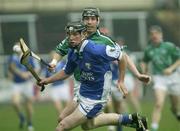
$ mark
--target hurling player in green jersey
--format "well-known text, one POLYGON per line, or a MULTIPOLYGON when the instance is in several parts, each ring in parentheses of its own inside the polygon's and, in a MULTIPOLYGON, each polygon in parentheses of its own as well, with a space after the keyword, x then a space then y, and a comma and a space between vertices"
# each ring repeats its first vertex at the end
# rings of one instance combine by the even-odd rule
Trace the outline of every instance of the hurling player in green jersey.
MULTIPOLYGON (((85 8, 82 13, 82 21, 86 24, 87 28, 87 35, 88 35, 87 39, 93 40, 96 43, 100 44, 104 44, 112 46, 114 46, 115 42, 108 37, 104 35, 101 34, 98 29, 98 26, 100 22, 100 16, 99 9, 90 7, 91 8, 85 8)), ((75 80, 74 89, 74 100, 69 103, 61 114, 59 120, 60 121, 66 116, 74 109, 76 104, 77 94, 79 87, 80 83, 79 81, 80 75, 80 71, 77 69, 74 73, 75 80)), ((53 70, 57 63, 57 61, 61 60, 63 56, 67 55, 69 49, 67 37, 56 47, 56 52, 55 52, 52 60, 50 64, 53 70)), ((149 82, 150 78, 149 76, 145 75, 139 73, 134 64, 126 54, 126 60, 128 64, 127 64, 130 69, 138 79, 145 82, 149 82)))
POLYGON ((143 63, 144 67, 144 71, 147 71, 147 63, 150 62, 152 63, 152 69, 154 84, 153 89, 154 87, 155 99, 155 103, 154 110, 152 116, 152 123, 151 125, 152 131, 157 131, 158 129, 159 123, 161 116, 161 110, 162 110, 166 94, 170 95, 171 101, 172 102, 171 109, 178 119, 180 119, 180 113, 178 116, 178 98, 180 94, 180 89, 179 76, 180 76, 177 71, 177 68, 180 67, 180 49, 172 43, 163 41, 163 33, 161 27, 154 25, 156 26, 151 26, 149 31, 150 35, 150 43, 147 47, 144 52, 144 56, 143 61, 146 63, 143 63))

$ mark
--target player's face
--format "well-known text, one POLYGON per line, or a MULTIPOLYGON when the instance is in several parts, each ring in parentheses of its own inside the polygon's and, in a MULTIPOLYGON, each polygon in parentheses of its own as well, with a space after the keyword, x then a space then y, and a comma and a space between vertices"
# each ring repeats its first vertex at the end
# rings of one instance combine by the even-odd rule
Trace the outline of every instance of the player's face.
POLYGON ((77 32, 69 32, 71 33, 67 33, 68 40, 69 42, 69 46, 72 48, 74 48, 78 47, 81 42, 82 38, 81 33, 77 32))
POLYGON ((150 33, 150 39, 153 43, 157 44, 161 42, 162 40, 162 33, 155 30, 151 30, 150 33))
POLYGON ((91 33, 96 32, 98 24, 98 20, 96 16, 87 16, 83 18, 83 21, 84 23, 87 27, 87 32, 91 33))

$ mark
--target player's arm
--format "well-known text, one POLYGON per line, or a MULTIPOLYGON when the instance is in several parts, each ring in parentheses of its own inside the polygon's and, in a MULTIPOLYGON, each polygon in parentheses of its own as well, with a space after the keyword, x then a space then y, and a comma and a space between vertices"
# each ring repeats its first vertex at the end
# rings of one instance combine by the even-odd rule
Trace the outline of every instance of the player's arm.
POLYGON ((141 81, 147 83, 150 81, 150 76, 143 74, 140 73, 136 67, 136 66, 130 57, 126 54, 125 55, 127 63, 127 66, 130 71, 141 81))
POLYGON ((53 51, 52 55, 52 59, 50 63, 49 62, 50 68, 50 70, 54 70, 58 62, 58 61, 62 60, 63 56, 62 55, 57 53, 58 52, 53 51))
MULTIPOLYGON (((123 51, 124 57, 126 60, 127 68, 141 81, 147 83, 150 81, 150 76, 143 74, 140 73, 136 67, 136 66, 131 58, 124 52, 123 51)), ((114 42, 113 45, 115 48, 117 44, 119 44, 114 42)), ((123 47, 122 48, 123 50, 123 47)))
POLYGON ((142 72, 146 74, 146 73, 150 72, 148 70, 148 63, 147 63, 143 61, 140 63, 140 66, 142 70, 142 72))
POLYGON ((143 53, 143 57, 141 62, 140 65, 143 73, 148 73, 149 68, 148 70, 148 64, 151 60, 149 57, 148 53, 148 49, 149 48, 145 49, 143 53))
POLYGON ((180 67, 180 59, 176 60, 176 62, 164 70, 164 74, 169 75, 170 74, 179 67, 180 67))
POLYGON ((128 94, 127 88, 125 86, 124 81, 126 69, 126 58, 123 51, 122 52, 122 48, 118 45, 117 44, 113 47, 109 46, 106 46, 105 50, 103 50, 103 47, 100 52, 102 53, 98 54, 102 57, 100 58, 106 59, 104 60, 111 61, 118 60, 118 61, 119 77, 117 85, 121 92, 123 93, 124 97, 128 94))
POLYGON ((174 71, 179 67, 180 67, 180 48, 176 47, 175 45, 170 43, 169 46, 171 53, 172 51, 172 56, 175 60, 176 59, 174 63, 164 70, 164 74, 170 75, 168 74, 170 74, 174 71))
POLYGON ((63 80, 69 77, 70 75, 65 73, 65 71, 64 70, 60 70, 62 71, 58 72, 55 74, 47 78, 42 79, 38 84, 39 85, 44 85, 55 82, 55 81, 59 80, 63 80))
POLYGON ((19 76, 24 79, 27 79, 31 77, 31 75, 28 71, 24 72, 23 72, 16 67, 16 64, 12 63, 10 65, 10 70, 15 74, 19 76))
MULTIPOLYGON (((150 76, 145 75, 140 73, 136 67, 136 66, 130 57, 124 52, 123 52, 125 60, 126 58, 127 67, 139 80, 146 83, 147 82, 149 78, 148 77, 150 76)), ((116 47, 118 43, 115 42, 109 38, 107 40, 106 38, 106 42, 108 43, 108 45, 115 47, 116 47)))
POLYGON ((118 83, 117 84, 119 85, 117 85, 120 91, 123 93, 124 97, 126 97, 128 93, 127 89, 124 83, 126 69, 126 65, 127 66, 125 54, 123 53, 120 60, 118 60, 119 75, 118 83))
POLYGON ((130 57, 125 53, 124 53, 126 58, 127 64, 128 69, 138 78, 138 77, 140 74, 140 73, 137 69, 134 63, 130 57))
POLYGON ((72 75, 77 66, 77 64, 71 59, 69 55, 68 56, 67 62, 66 64, 62 70, 51 76, 47 78, 42 79, 38 84, 38 85, 42 85, 54 82, 58 80, 63 80, 67 78, 72 75))
POLYGON ((57 64, 61 59, 62 61, 62 59, 66 54, 67 56, 68 50, 69 48, 67 39, 65 38, 62 42, 57 45, 55 51, 52 52, 52 59, 50 63, 49 62, 50 68, 48 69, 53 70, 54 70, 57 64))

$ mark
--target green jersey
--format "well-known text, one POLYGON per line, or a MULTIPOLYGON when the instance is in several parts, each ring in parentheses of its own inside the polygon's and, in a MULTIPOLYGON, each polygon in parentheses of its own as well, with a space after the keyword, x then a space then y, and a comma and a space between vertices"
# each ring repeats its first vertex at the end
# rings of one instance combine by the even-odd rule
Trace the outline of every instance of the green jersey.
POLYGON ((147 62, 152 62, 152 68, 153 74, 162 74, 164 69, 165 69, 171 65, 177 60, 180 58, 180 49, 173 44, 174 43, 166 42, 161 42, 160 44, 156 46, 151 43, 149 45, 145 50, 144 53, 144 62, 149 63, 147 62))
MULTIPOLYGON (((107 45, 114 46, 115 42, 108 37, 102 34, 101 34, 99 30, 96 31, 96 32, 90 35, 87 39, 94 41, 96 44, 102 44, 107 45)), ((68 51, 70 47, 69 46, 68 39, 66 38, 61 42, 60 42, 56 48, 56 52, 62 56, 64 56, 68 54, 68 51)), ((80 79, 80 70, 77 68, 74 73, 74 76, 77 81, 81 80, 80 79)))

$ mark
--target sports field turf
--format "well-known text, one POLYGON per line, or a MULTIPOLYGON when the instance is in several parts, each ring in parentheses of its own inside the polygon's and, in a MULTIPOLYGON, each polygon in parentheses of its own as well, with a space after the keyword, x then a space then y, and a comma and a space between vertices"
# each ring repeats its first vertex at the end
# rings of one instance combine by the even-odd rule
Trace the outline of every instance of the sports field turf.
MULTIPOLYGON (((33 121, 35 127, 35 131, 55 131, 55 129, 57 122, 57 116, 55 110, 52 105, 51 103, 35 103, 35 109, 33 121)), ((15 113, 10 105, 0 105, 0 131, 19 131, 18 128, 18 120, 15 113)), ((175 117, 174 117, 170 111, 170 107, 169 104, 166 103, 162 114, 162 118, 159 131, 180 131, 180 122, 176 121, 175 117)), ((143 111, 145 115, 149 118, 149 122, 150 124, 150 119, 152 108, 152 103, 147 102, 143 102, 142 105, 143 111)), ((103 128, 100 128, 92 130, 93 131, 105 131, 108 129, 105 127, 101 127, 103 128)), ((126 128, 124 128, 124 131, 135 131, 134 129, 126 128)), ((79 127, 73 130, 74 131, 81 131, 81 128, 79 127)), ((21 131, 26 131, 25 129, 21 131)))

